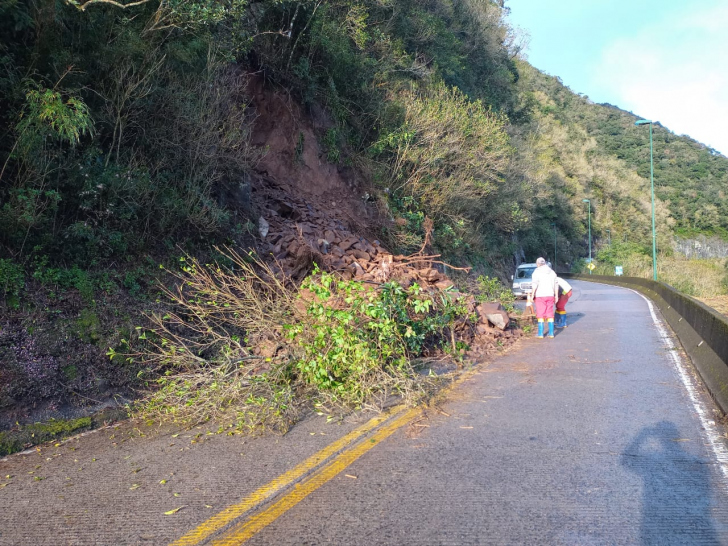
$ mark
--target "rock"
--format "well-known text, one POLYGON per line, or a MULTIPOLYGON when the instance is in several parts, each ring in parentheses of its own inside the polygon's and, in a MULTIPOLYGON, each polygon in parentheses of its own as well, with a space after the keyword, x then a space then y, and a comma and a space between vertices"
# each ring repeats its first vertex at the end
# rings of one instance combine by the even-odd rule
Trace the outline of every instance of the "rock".
POLYGON ((369 261, 371 259, 370 255, 366 252, 365 251, 356 249, 351 252, 352 256, 353 255, 359 260, 369 261))
POLYGON ((364 270, 360 264, 356 262, 353 262, 352 266, 354 267, 355 271, 355 277, 362 277, 366 274, 364 270))
POLYGON ((322 252, 324 255, 328 254, 330 244, 328 240, 319 238, 317 241, 318 246, 320 247, 322 252))
POLYGON ((341 249, 342 251, 346 251, 359 242, 357 238, 353 237, 348 237, 348 238, 344 240, 338 245, 341 249))
POLYGON ((324 238, 330 243, 333 244, 335 241, 336 237, 335 233, 331 230, 326 230, 324 234, 324 238))
POLYGON ((271 358, 275 356, 278 350, 278 344, 273 341, 266 339, 259 343, 257 348, 258 350, 258 354, 266 358, 271 358))
POLYGON ((509 323, 510 319, 507 313, 499 303, 495 302, 491 303, 484 303, 476 307, 476 310, 481 322, 489 322, 501 330, 505 330, 509 323))
POLYGON ((435 283, 435 287, 440 290, 445 290, 455 285, 454 284, 454 283, 448 279, 444 279, 435 283))
POLYGON ((270 227, 269 223, 261 216, 258 220, 258 230, 260 235, 262 239, 265 239, 269 231, 270 227))
POLYGON ((483 335, 488 334, 490 330, 486 324, 480 323, 476 325, 476 331, 478 335, 483 335))
POLYGON ((504 310, 500 303, 496 302, 484 302, 477 306, 477 311, 480 316, 485 316, 486 314, 504 310))
POLYGON ((288 218, 295 221, 300 220, 301 214, 294 205, 282 201, 278 201, 273 204, 271 208, 280 216, 284 218, 288 218))
POLYGON ((422 278, 430 282, 435 282, 440 281, 441 275, 436 269, 432 268, 427 268, 418 270, 418 275, 422 278))

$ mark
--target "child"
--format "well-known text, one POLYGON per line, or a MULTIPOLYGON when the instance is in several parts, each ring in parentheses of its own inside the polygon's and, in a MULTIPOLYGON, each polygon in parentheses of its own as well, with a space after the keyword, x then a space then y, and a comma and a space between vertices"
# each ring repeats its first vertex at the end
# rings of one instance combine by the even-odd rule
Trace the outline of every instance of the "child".
POLYGON ((572 288, 567 281, 557 276, 558 292, 558 297, 556 305, 556 315, 555 326, 558 328, 565 328, 567 327, 565 307, 572 293, 572 288))

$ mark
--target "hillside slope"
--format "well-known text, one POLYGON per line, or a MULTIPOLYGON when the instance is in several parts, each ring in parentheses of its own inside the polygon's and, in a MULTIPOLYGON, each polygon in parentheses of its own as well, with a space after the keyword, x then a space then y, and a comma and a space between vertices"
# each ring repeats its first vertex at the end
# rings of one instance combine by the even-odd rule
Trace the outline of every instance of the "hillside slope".
MULTIPOLYGON (((597 104, 565 87, 558 78, 544 74, 524 62, 519 64, 521 97, 530 104, 531 117, 530 122, 513 127, 519 157, 517 164, 533 184, 539 201, 535 223, 538 245, 542 250, 553 244, 553 229, 549 237, 547 227, 556 222, 557 248, 572 258, 585 255, 587 208, 582 199, 591 199, 592 233, 597 248, 607 246, 606 242, 622 243, 627 252, 651 253, 649 155, 649 134, 646 128, 633 125, 639 117, 614 106, 597 104), (579 249, 571 254, 569 249, 576 242, 579 249)), ((728 223, 728 198, 724 189, 728 180, 728 158, 685 136, 676 136, 666 128, 656 124, 654 130, 656 217, 659 250, 670 255, 676 248, 676 238, 725 237, 728 223)), ((532 232, 523 235, 526 246, 533 249, 532 232)))

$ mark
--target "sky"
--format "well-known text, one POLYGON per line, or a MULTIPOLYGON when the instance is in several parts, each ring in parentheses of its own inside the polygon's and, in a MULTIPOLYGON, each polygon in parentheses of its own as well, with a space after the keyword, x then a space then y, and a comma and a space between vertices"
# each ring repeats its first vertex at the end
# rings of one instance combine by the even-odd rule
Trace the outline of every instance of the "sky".
POLYGON ((507 0, 506 6, 510 8, 509 22, 526 36, 526 59, 535 67, 562 80, 572 91, 584 94, 597 103, 609 103, 647 119, 658 121, 676 134, 685 134, 728 156, 728 0, 507 0))

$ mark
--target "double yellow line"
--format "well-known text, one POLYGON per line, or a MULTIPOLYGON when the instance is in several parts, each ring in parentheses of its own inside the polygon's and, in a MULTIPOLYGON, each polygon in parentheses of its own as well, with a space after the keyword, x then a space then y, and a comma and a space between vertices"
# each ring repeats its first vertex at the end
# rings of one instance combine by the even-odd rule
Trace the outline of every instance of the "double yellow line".
POLYGON ((241 544, 256 534, 310 494, 332 479, 360 457, 403 426, 411 422, 421 414, 422 410, 417 408, 407 409, 401 405, 388 415, 376 417, 334 442, 294 468, 275 479, 238 503, 227 508, 171 544, 170 546, 197 546, 229 526, 231 528, 209 543, 215 546, 229 546, 241 544), (235 520, 240 519, 294 484, 294 488, 267 508, 249 517, 238 525, 234 525, 235 520), (373 431, 368 440, 364 437, 373 431))

